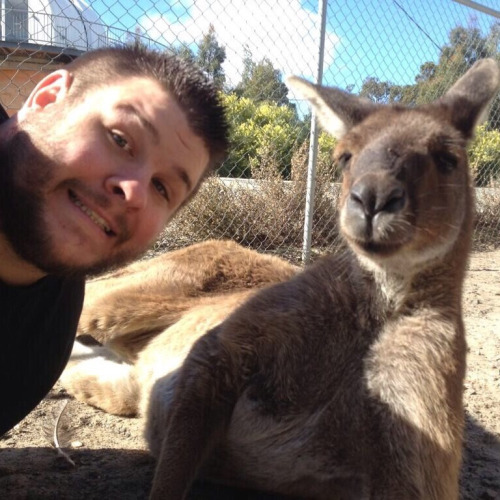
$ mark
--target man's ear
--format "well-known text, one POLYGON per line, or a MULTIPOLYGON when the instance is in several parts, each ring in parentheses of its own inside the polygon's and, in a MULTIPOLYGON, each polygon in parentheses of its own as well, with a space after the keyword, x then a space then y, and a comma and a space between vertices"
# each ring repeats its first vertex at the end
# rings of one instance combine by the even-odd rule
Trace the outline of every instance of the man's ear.
POLYGON ((19 112, 26 113, 40 110, 51 104, 58 102, 65 98, 68 92, 73 80, 71 73, 64 69, 60 69, 51 73, 45 77, 39 82, 31 93, 19 112))

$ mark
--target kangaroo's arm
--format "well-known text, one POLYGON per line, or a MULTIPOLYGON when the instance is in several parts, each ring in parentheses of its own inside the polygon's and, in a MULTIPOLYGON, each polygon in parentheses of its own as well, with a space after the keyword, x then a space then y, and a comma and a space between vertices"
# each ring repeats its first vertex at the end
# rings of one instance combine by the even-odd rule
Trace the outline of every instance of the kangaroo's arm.
POLYGON ((196 343, 182 368, 171 406, 165 423, 166 429, 156 469, 150 499, 155 500, 165 499, 174 500, 184 499, 201 465, 224 435, 229 424, 233 410, 239 395, 243 375, 240 353, 229 352, 218 337, 219 329, 215 328, 196 343))
POLYGON ((200 299, 195 297, 158 295, 141 293, 134 291, 121 291, 107 295, 105 300, 84 306, 78 328, 78 335, 89 334, 102 343, 107 342, 118 336, 163 330, 178 320, 184 312, 199 303, 200 299))

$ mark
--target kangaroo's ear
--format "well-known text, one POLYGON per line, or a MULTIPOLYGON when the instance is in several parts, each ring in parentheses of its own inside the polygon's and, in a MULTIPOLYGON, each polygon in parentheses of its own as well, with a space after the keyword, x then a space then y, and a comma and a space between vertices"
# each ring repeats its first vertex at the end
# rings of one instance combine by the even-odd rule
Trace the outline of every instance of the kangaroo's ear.
POLYGON ((287 78, 286 84, 295 92, 308 100, 316 112, 319 122, 326 131, 335 137, 340 138, 351 128, 355 125, 360 122, 379 107, 371 101, 354 95, 339 89, 316 85, 296 76, 292 76, 287 78))
POLYGON ((483 59, 476 62, 444 95, 436 104, 445 106, 448 111, 450 120, 456 128, 462 132, 466 138, 471 138, 476 124, 486 117, 489 105, 500 88, 500 68, 498 63, 492 59, 483 59))

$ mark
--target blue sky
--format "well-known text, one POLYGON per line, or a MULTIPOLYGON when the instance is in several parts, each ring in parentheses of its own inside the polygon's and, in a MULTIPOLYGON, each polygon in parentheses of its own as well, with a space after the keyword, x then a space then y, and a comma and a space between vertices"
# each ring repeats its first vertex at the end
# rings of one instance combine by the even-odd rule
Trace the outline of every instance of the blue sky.
MULTIPOLYGON (((472 22, 486 32, 494 19, 450 0, 366 0, 358 2, 337 0, 329 2, 329 12, 327 25, 340 37, 336 60, 329 68, 325 68, 325 78, 334 84, 341 86, 352 83, 358 87, 360 81, 366 76, 373 76, 399 84, 413 83, 421 64, 427 61, 437 62, 439 55, 439 48, 447 43, 450 30, 457 25, 469 26, 472 22), (355 12, 352 8, 353 4, 358 6, 355 12)), ((500 8, 500 0, 489 0, 490 8, 500 8)))
MULTIPOLYGON (((241 74, 244 46, 251 50, 255 61, 267 56, 283 74, 300 74, 312 80, 316 75, 317 0, 121 0, 87 0, 107 25, 132 30, 139 24, 143 33, 165 45, 180 42, 190 44, 200 39, 210 23, 214 24, 218 39, 226 47, 227 59, 225 70, 229 79, 235 84, 241 74)), ((438 60, 440 47, 448 41, 448 33, 454 26, 475 24, 485 32, 495 19, 449 0, 329 0, 327 10, 327 33, 323 83, 344 88, 351 83, 357 91, 365 77, 372 76, 400 84, 412 84, 422 62, 438 60)), ((475 0, 487 6, 500 11, 500 0, 475 0)))

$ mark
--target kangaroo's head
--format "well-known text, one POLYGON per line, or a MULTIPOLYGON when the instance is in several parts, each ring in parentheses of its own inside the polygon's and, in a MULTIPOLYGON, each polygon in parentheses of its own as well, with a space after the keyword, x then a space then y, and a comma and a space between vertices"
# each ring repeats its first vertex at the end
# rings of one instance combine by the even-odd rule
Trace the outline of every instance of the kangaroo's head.
MULTIPOLYGON (((310 101, 324 129, 340 139, 333 156, 344 171, 339 210, 341 231, 350 245, 366 263, 387 268, 396 268, 402 272, 447 254, 459 239, 469 240, 472 215, 470 184, 466 151, 466 143, 473 135, 474 127, 494 96, 500 84, 500 68, 494 60, 486 59, 478 62, 441 98, 428 105, 414 108, 392 105, 380 105, 338 89, 318 86, 296 77, 291 77, 288 81, 291 87, 310 101)), ((462 248, 469 247, 466 241, 462 248)))

